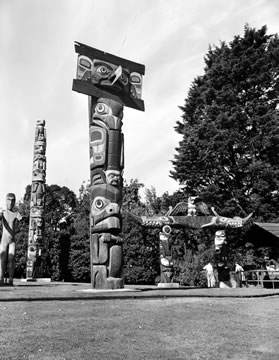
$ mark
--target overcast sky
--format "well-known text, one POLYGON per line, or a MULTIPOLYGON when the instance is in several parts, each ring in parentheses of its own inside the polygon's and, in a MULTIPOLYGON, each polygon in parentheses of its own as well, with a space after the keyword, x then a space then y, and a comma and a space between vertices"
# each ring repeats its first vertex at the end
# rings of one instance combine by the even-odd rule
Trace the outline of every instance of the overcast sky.
POLYGON ((45 119, 47 132, 47 185, 55 184, 68 187, 77 194, 82 182, 89 179, 88 118, 87 96, 72 91, 72 81, 75 77, 77 56, 74 50, 74 42, 79 41, 90 46, 145 65, 146 69, 143 86, 143 99, 145 103, 145 112, 124 108, 125 163, 124 179, 128 180, 136 178, 148 188, 155 186, 158 196, 167 191, 172 193, 180 187, 169 176, 173 155, 181 137, 173 129, 182 114, 178 107, 183 105, 190 86, 195 77, 203 74, 204 63, 203 59, 210 45, 218 45, 220 40, 230 42, 236 34, 242 36, 245 23, 257 28, 267 25, 269 34, 279 33, 279 1, 273 0, 81 0, 0 0, 0 109, 1 113, 0 130, 0 206, 4 206, 6 192, 14 192, 19 200, 24 196, 26 186, 32 182, 32 171, 35 125, 37 119, 45 119))

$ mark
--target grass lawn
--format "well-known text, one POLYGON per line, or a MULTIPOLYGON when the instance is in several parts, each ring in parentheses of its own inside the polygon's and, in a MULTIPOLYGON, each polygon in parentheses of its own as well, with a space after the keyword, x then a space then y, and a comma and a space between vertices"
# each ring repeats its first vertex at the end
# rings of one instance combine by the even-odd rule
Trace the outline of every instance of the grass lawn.
POLYGON ((225 360, 229 359, 242 360, 250 359, 279 360, 279 296, 261 298, 193 298, 110 300, 41 301, 25 302, 0 302, 1 333, 0 338, 0 359, 57 360, 73 359, 78 360, 139 360, 173 360, 180 359, 225 360))

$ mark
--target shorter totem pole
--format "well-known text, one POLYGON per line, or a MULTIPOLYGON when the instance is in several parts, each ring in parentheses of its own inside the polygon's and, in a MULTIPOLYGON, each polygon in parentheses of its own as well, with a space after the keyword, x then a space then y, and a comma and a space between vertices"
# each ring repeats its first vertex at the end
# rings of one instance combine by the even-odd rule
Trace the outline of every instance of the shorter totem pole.
POLYGON ((160 249, 160 260, 161 282, 158 286, 167 287, 171 287, 173 280, 173 273, 174 261, 172 257, 172 252, 170 240, 172 229, 178 228, 195 229, 199 229, 211 226, 216 228, 215 239, 215 246, 216 256, 219 266, 217 268, 221 276, 226 277, 226 264, 228 256, 227 253, 227 243, 226 239, 225 228, 240 228, 251 218, 252 213, 243 219, 239 217, 229 218, 219 216, 213 208, 210 208, 215 216, 211 216, 207 205, 197 197, 189 197, 188 202, 182 202, 177 204, 174 208, 170 208, 168 212, 162 216, 140 216, 130 213, 133 218, 144 227, 153 228, 158 228, 162 231, 159 233, 160 249))
POLYGON ((75 43, 75 50, 78 54, 77 75, 73 83, 73 90, 88 95, 89 99, 89 142, 90 164, 90 238, 91 260, 91 277, 92 287, 96 289, 116 289, 124 287, 122 246, 123 240, 120 236, 122 225, 121 212, 124 159, 124 137, 122 131, 123 105, 144 111, 144 104, 141 99, 142 83, 142 75, 144 75, 144 66, 85 45, 80 43, 75 43))
POLYGON ((33 161, 30 207, 30 216, 28 240, 27 263, 26 276, 26 280, 29 281, 42 277, 43 266, 42 261, 43 242, 44 220, 45 192, 46 170, 46 139, 45 120, 37 120, 35 132, 34 152, 33 161))
POLYGON ((165 225, 162 229, 162 230, 159 234, 160 248, 159 246, 160 252, 160 269, 161 277, 160 284, 173 284, 174 266, 174 264, 172 256, 172 250, 170 240, 171 233, 172 229, 169 225, 165 225))

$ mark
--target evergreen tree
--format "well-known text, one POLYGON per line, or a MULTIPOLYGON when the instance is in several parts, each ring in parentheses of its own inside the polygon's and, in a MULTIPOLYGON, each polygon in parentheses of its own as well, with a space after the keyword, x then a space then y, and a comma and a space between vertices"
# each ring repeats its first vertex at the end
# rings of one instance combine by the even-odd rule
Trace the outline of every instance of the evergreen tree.
POLYGON ((143 228, 143 227, 138 224, 129 216, 129 212, 132 212, 137 215, 142 215, 146 213, 146 205, 141 202, 139 191, 143 186, 138 180, 131 180, 129 184, 125 183, 123 190, 123 204, 122 209, 123 219, 122 236, 124 240, 123 246, 124 260, 124 275, 126 284, 154 284, 156 278, 159 274, 159 242, 158 231, 143 228))
POLYGON ((44 239, 46 247, 46 259, 47 259, 45 272, 49 272, 53 280, 69 280, 68 267, 69 261, 70 241, 73 230, 72 224, 73 220, 73 214, 77 205, 77 199, 75 193, 64 186, 52 185, 46 187, 45 214, 45 230, 44 239))
POLYGON ((27 254, 28 238, 29 222, 30 208, 30 204, 25 201, 19 201, 17 205, 19 213, 24 217, 21 221, 15 223, 15 242, 16 246, 15 261, 15 267, 14 278, 26 278, 26 268, 27 254))
POLYGON ((74 231, 71 237, 70 249, 69 270, 72 280, 77 281, 90 282, 91 275, 90 262, 90 206, 89 185, 81 187, 80 192, 79 200, 74 215, 73 225, 74 231))
POLYGON ((237 36, 228 44, 221 42, 219 46, 211 46, 205 57, 205 74, 195 78, 190 89, 184 105, 180 108, 183 112, 182 118, 174 129, 183 136, 173 160, 174 169, 170 176, 181 183, 187 194, 200 195, 210 206, 214 205, 216 210, 225 215, 242 215, 253 210, 255 219, 267 221, 279 219, 279 155, 278 101, 279 97, 279 35, 268 35, 266 25, 258 30, 245 25, 243 37, 237 36))

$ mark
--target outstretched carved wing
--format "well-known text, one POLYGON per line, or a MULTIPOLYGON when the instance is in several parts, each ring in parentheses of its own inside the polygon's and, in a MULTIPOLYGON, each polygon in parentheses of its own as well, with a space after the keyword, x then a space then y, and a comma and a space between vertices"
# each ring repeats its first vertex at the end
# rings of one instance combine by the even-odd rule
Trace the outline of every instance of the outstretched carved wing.
POLYGON ((241 227, 252 217, 253 213, 250 213, 247 217, 243 218, 237 217, 232 218, 224 217, 220 216, 215 210, 216 209, 212 208, 211 209, 215 216, 213 217, 212 218, 210 222, 203 225, 202 224, 202 228, 210 226, 216 226, 224 228, 228 227, 233 228, 239 228, 241 227))
POLYGON ((170 209, 166 215, 167 216, 174 216, 183 215, 187 214, 188 206, 189 205, 185 202, 181 202, 177 204, 176 205, 173 209, 170 209))

